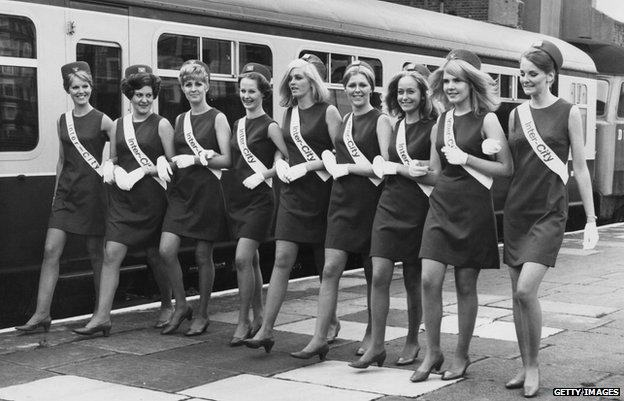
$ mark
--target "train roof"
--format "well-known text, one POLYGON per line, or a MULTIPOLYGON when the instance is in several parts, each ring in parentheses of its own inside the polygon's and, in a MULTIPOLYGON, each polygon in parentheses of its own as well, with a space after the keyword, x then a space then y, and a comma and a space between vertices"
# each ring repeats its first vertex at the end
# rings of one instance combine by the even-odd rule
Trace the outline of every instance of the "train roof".
POLYGON ((624 75, 624 48, 615 44, 582 38, 574 38, 567 41, 587 53, 593 60, 599 73, 619 75, 624 75))
POLYGON ((593 74, 597 73, 594 63, 588 55, 575 47, 559 39, 535 33, 396 4, 374 0, 190 0, 115 0, 106 2, 190 13, 201 15, 315 31, 319 31, 367 39, 391 42, 447 51, 459 47, 470 49, 481 56, 517 62, 520 55, 530 44, 546 38, 557 45, 564 55, 563 68, 593 74))

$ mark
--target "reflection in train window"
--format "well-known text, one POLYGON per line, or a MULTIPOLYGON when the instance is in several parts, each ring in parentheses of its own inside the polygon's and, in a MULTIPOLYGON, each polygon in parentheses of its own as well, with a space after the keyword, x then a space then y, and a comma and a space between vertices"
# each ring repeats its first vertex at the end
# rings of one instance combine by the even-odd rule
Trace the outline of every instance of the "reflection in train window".
MULTIPOLYGON (((264 45, 260 45, 247 43, 239 43, 239 72, 244 65, 250 62, 258 63, 269 67, 273 72, 272 63, 272 53, 269 47, 264 45)), ((274 79, 275 82, 275 76, 274 79)))
POLYGON ((22 58, 36 58, 36 45, 35 28, 33 22, 29 19, 25 17, 0 14, 0 56, 22 58))
POLYGON ((348 55, 336 54, 331 54, 331 63, 330 83, 341 83, 345 71, 345 67, 352 62, 352 57, 348 55))
POLYGON ((184 61, 191 59, 199 59, 199 37, 186 36, 174 34, 164 34, 159 37, 157 45, 158 63, 157 61, 158 68, 165 69, 172 69, 177 70, 180 68, 184 61))
MULTIPOLYGON (((317 56, 324 63, 326 68, 327 68, 329 57, 329 53, 317 51, 303 50, 305 51, 300 52, 299 56, 300 58, 304 56, 306 54, 312 54, 317 56)), ((325 82, 328 82, 329 77, 326 75, 327 76, 323 77, 325 82)))
POLYGON ((202 61, 208 65, 211 73, 219 74, 232 75, 232 42, 228 41, 203 38, 202 41, 202 61))
POLYGON ((38 119, 37 68, 33 67, 31 59, 36 58, 36 34, 34 25, 30 19, 24 17, 0 14, 0 57, 11 57, 11 59, 0 61, 0 152, 21 152, 33 150, 39 142, 38 119))
POLYGON ((36 68, 1 65, 0 70, 0 151, 6 152, 13 151, 29 151, 35 148, 38 142, 37 74, 36 68))
POLYGON ((374 72, 375 78, 375 86, 379 87, 383 86, 383 70, 381 61, 378 59, 373 58, 359 57, 358 59, 367 63, 372 67, 374 72))
POLYGON ((121 68, 121 48, 117 45, 99 45, 83 43, 78 43, 76 50, 76 59, 87 62, 90 66, 92 74, 94 89, 91 96, 91 104, 114 120, 121 116, 121 96, 120 92, 121 68))
POLYGON ((597 116, 602 116, 606 114, 606 107, 608 99, 609 91, 609 82, 605 80, 599 79, 597 82, 597 99, 596 112, 597 116))

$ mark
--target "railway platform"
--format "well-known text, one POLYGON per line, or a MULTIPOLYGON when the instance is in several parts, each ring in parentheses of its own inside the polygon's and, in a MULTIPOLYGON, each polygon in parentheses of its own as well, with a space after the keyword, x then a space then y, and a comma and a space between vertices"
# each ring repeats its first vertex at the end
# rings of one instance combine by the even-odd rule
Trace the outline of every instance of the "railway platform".
MULTIPOLYGON (((400 367, 394 365, 407 331, 406 303, 400 268, 396 270, 391 289, 391 299, 386 338, 387 359, 383 367, 357 370, 348 367, 363 334, 366 322, 366 289, 363 271, 347 272, 341 280, 338 309, 342 327, 338 339, 331 347, 327 361, 293 359, 288 353, 300 349, 307 343, 314 328, 319 283, 316 277, 292 281, 276 325, 275 346, 271 352, 227 346, 237 319, 237 297, 234 291, 216 294, 211 302, 211 323, 206 333, 197 337, 182 336, 188 322, 174 336, 163 336, 151 326, 155 317, 155 304, 115 312, 111 337, 84 337, 73 334, 71 328, 83 325, 88 316, 54 321, 49 333, 19 334, 9 329, 0 332, 0 400, 49 400, 180 401, 214 400, 218 401, 311 400, 463 400, 522 400, 522 390, 505 390, 504 384, 520 366, 511 310, 510 283, 506 266, 497 271, 484 271, 478 280, 479 310, 471 351, 472 362, 464 379, 447 382, 433 374, 427 382, 411 383, 408 377, 422 359, 422 351, 415 365, 400 367)), ((538 395, 540 400, 624 399, 621 392, 624 387, 624 223, 599 227, 600 241, 595 250, 585 251, 581 248, 582 232, 566 234, 556 267, 547 273, 539 291, 543 311, 542 348, 540 352, 542 386, 538 395), (554 396, 553 388, 581 388, 596 389, 619 388, 619 395, 575 396, 554 396)), ((450 269, 445 280, 441 346, 449 361, 456 343, 457 321, 453 275, 450 269)), ((421 345, 426 346, 425 334, 420 333, 421 345)))

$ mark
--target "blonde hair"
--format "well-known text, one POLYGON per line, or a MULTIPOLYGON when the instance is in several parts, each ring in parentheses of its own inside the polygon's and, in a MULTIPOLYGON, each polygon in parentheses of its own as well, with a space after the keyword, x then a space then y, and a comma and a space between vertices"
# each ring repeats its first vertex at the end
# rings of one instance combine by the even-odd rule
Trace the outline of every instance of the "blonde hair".
POLYGON ((371 67, 367 64, 360 64, 362 63, 355 64, 353 63, 346 67, 342 80, 343 87, 347 88, 346 87, 349 80, 354 76, 358 74, 362 74, 365 77, 374 92, 375 86, 375 76, 374 72, 371 67))
POLYGON ((89 84, 93 89, 93 81, 92 76, 88 71, 80 70, 66 75, 63 79, 63 86, 66 92, 69 93, 69 89, 74 79, 79 79, 89 84))
POLYGON ((490 75, 476 68, 464 60, 458 59, 452 59, 446 61, 442 66, 432 73, 429 79, 429 83, 432 93, 432 97, 443 105, 447 111, 451 106, 444 92, 443 85, 443 80, 445 71, 463 81, 467 82, 470 88, 470 94, 471 106, 475 116, 482 116, 488 113, 497 110, 501 102, 498 95, 496 83, 490 75))
POLYGON ((292 94, 289 86, 291 73, 296 68, 300 68, 302 71, 304 76, 311 84, 312 95, 314 103, 328 102, 330 94, 316 68, 313 64, 301 59, 295 59, 289 63, 279 85, 279 94, 281 99, 279 104, 283 107, 292 107, 297 105, 297 100, 292 94))
POLYGON ((185 82, 189 80, 194 80, 204 82, 207 86, 210 81, 210 71, 208 66, 204 63, 198 60, 191 59, 184 62, 181 67, 179 73, 178 80, 180 85, 184 85, 185 82))

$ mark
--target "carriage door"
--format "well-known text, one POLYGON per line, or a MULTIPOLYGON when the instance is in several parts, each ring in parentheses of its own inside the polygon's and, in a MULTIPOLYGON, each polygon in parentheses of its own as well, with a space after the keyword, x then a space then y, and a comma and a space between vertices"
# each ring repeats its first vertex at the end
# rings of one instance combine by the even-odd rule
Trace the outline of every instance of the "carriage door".
POLYGON ((128 62, 128 9, 107 6, 103 7, 79 2, 70 2, 71 5, 80 9, 67 9, 66 14, 66 62, 79 61, 85 61, 90 65, 93 78, 94 89, 91 96, 91 104, 114 120, 122 114, 122 95, 120 91, 120 83, 124 67, 128 62))

